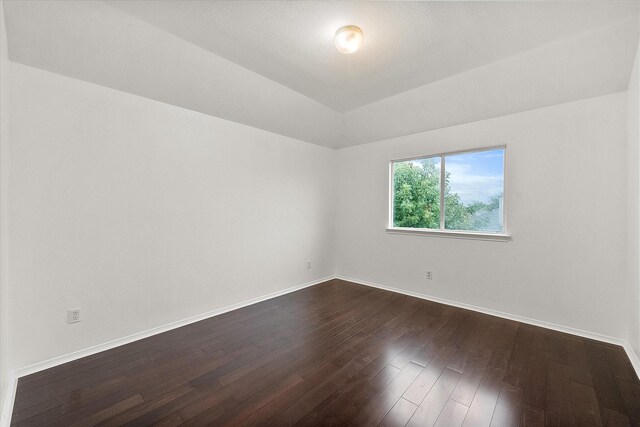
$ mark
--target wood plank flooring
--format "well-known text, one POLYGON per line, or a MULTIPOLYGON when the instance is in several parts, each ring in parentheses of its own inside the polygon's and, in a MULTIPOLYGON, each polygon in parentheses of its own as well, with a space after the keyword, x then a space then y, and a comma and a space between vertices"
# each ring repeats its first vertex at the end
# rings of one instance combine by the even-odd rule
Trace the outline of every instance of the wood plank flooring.
POLYGON ((640 383, 623 349, 619 347, 356 284, 334 280, 21 378, 18 384, 12 425, 64 426, 229 425, 256 426, 376 425, 393 426, 640 426, 640 383))

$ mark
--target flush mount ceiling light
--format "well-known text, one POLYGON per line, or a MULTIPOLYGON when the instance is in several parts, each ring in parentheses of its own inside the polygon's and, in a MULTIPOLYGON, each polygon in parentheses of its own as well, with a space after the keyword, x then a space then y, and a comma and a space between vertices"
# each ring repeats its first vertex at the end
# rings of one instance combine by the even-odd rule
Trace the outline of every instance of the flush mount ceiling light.
POLYGON ((348 25, 338 29, 335 34, 335 46, 341 53, 348 54, 356 52, 361 46, 363 39, 363 33, 360 28, 354 25, 348 25))

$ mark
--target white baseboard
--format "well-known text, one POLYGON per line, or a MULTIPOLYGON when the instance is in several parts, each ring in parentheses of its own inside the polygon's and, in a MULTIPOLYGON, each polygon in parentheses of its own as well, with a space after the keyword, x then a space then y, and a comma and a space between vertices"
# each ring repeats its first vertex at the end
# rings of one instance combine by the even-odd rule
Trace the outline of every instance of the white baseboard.
POLYGON ((271 293, 235 304, 190 317, 123 337, 60 356, 17 369, 13 371, 14 377, 19 378, 78 359, 120 346, 174 329, 209 318, 231 311, 251 305, 286 294, 330 280, 335 277, 330 276, 271 293))
POLYGON ((9 426, 14 403, 17 384, 19 378, 37 372, 94 354, 171 330, 212 317, 234 310, 251 305, 334 279, 339 279, 427 300, 528 324, 617 345, 624 348, 638 376, 640 377, 640 360, 631 347, 626 341, 604 335, 511 314, 410 291, 344 276, 329 276, 252 299, 184 319, 84 349, 21 368, 15 370, 9 373, 9 386, 2 409, 0 421, 0 427, 9 426))
POLYGON ((11 370, 8 375, 7 384, 7 389, 5 397, 2 403, 2 410, 0 414, 0 427, 9 427, 10 425, 13 408, 17 386, 18 379, 11 370))
POLYGON ((640 358, 638 354, 636 354, 636 353, 628 342, 625 342, 623 346, 639 378, 640 378, 640 358))
POLYGON ((635 353, 627 341, 604 335, 535 319, 525 317, 467 304, 419 293, 408 291, 390 286, 380 284, 344 276, 335 276, 338 279, 402 294, 439 303, 482 313, 519 322, 578 336, 612 344, 621 346, 627 354, 639 378, 640 378, 640 361, 635 353))

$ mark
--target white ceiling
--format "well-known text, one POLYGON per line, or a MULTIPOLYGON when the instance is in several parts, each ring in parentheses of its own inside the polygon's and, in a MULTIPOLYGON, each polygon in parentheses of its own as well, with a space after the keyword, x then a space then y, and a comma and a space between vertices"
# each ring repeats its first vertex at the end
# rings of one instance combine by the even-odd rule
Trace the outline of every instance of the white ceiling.
POLYGON ((626 89, 638 41, 639 2, 301 2, 187 1, 165 0, 87 1, 4 0, 10 56, 14 61, 330 147, 343 147, 622 90, 626 89), (361 25, 366 36, 363 50, 353 55, 342 55, 333 48, 333 32, 344 23, 361 25))
POLYGON ((433 2, 275 1, 209 1, 115 0, 108 4, 144 21, 166 30, 192 43, 312 98, 339 112, 345 112, 373 102, 512 55, 554 40, 601 26, 638 12, 638 3, 580 2, 433 2), (337 28, 353 23, 363 29, 365 40, 362 50, 354 55, 343 55, 333 47, 333 37, 337 28))

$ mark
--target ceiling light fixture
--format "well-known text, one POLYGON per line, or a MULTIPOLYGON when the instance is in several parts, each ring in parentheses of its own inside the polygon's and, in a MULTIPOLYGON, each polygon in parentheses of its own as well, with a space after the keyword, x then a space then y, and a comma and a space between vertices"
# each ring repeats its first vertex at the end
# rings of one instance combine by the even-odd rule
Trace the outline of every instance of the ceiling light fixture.
POLYGON ((335 34, 335 47, 342 53, 347 54, 351 54, 357 51, 360 47, 363 41, 363 33, 361 29, 354 25, 347 25, 349 26, 344 26, 338 29, 335 34))

